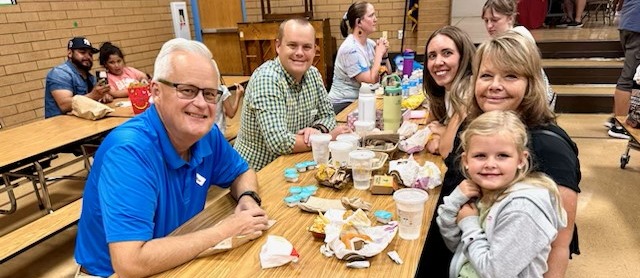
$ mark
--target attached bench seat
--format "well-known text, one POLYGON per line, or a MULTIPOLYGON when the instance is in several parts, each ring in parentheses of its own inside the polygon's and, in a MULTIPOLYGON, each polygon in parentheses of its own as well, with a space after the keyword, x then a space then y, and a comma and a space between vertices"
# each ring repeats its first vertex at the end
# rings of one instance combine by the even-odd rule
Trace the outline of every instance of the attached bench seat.
POLYGON ((14 257, 41 242, 74 225, 78 222, 80 215, 82 204, 82 199, 79 199, 46 215, 1 237, 0 238, 0 264, 14 257))

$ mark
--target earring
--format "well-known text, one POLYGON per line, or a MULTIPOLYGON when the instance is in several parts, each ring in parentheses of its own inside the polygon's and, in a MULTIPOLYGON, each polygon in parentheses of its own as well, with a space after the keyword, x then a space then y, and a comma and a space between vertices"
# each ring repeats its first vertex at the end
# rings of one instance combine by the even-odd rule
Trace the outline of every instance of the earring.
POLYGON ((523 165, 518 165, 517 168, 518 170, 522 170, 523 169, 523 165))
POLYGON ((361 35, 362 33, 362 31, 360 30, 358 30, 358 35, 361 35))
POLYGON ((466 164, 464 167, 465 170, 468 170, 469 168, 466 164))

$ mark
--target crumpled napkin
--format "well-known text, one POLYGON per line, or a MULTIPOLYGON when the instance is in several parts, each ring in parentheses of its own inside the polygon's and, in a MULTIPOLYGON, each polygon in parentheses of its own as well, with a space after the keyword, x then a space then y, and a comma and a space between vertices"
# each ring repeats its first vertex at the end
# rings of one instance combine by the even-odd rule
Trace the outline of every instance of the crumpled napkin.
MULTIPOLYGON (((398 223, 392 220, 389 224, 378 226, 371 226, 371 222, 362 210, 358 210, 345 219, 343 219, 344 211, 339 210, 335 211, 331 210, 324 214, 331 221, 325 228, 325 239, 326 247, 323 249, 330 249, 337 258, 348 261, 355 260, 362 260, 368 257, 372 257, 382 252, 394 238, 398 230, 398 223)), ((325 256, 331 253, 324 251, 325 256)))
POLYGON ((293 246, 288 240, 283 237, 271 235, 269 235, 266 243, 262 247, 260 254, 259 254, 261 266, 263 269, 276 267, 281 266, 290 262, 297 262, 299 258, 299 255, 296 250, 293 246))
POLYGON ((422 151, 425 147, 426 144, 431 136, 432 132, 430 128, 426 127, 415 132, 412 136, 405 140, 400 141, 399 145, 399 149, 407 153, 411 154, 422 151))
POLYGON ((412 155, 407 159, 402 159, 391 161, 389 163, 389 173, 393 175, 394 173, 399 176, 400 180, 399 181, 403 186, 425 189, 433 189, 442 183, 441 174, 440 170, 433 162, 425 161, 424 165, 420 166, 412 155))

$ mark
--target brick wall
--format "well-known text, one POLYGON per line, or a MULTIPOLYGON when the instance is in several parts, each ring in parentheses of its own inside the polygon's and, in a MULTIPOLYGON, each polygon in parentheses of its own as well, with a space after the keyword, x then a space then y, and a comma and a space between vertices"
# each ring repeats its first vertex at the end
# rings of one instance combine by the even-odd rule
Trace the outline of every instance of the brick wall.
MULTIPOLYGON (((17 5, 0 7, 0 120, 9 127, 18 125, 43 118, 44 79, 50 68, 66 61, 66 42, 73 36, 86 36, 97 48, 103 41, 110 41, 121 47, 125 54, 128 65, 149 73, 153 73, 153 62, 162 44, 173 37, 169 4, 173 0, 80 1, 66 0, 62 1, 32 0, 20 0, 17 5)), ((433 30, 449 23, 451 0, 420 0, 419 25, 415 32, 405 30, 405 48, 413 48, 420 53, 424 53, 424 43, 433 30)), ((381 36, 381 31, 388 31, 392 52, 399 52, 401 43, 397 38, 397 30, 402 29, 404 0, 370 0, 376 8, 378 16, 378 32, 371 37, 376 38, 381 36)), ((339 28, 340 19, 353 1, 349 0, 314 0, 314 17, 319 18, 330 18, 332 35, 337 39, 337 46, 343 41, 339 28)), ((301 11, 302 0, 272 0, 272 11, 293 12, 301 11)), ((249 22, 261 21, 260 0, 246 0, 247 18, 249 22)), ((100 68, 95 54, 94 69, 100 68)), ((192 11, 189 5, 188 12, 192 17, 192 11)))
MULTIPOLYGON (((17 5, 7 6, 0 6, 0 119, 9 127, 44 118, 44 82, 47 72, 54 66, 64 62, 66 58, 66 44, 72 36, 86 36, 97 49, 103 41, 111 41, 123 50, 128 65, 149 73, 153 73, 153 62, 162 44, 173 37, 169 0, 115 1, 66 1, 20 0, 17 5)), ((93 70, 101 68, 95 54, 93 70)), ((192 7, 187 7, 190 16, 192 7)))
MULTIPOLYGON (((436 29, 444 25, 449 24, 451 0, 420 0, 419 21, 418 27, 415 31, 411 33, 409 21, 406 26, 404 47, 413 49, 423 54, 426 40, 431 33, 436 29)), ((400 52, 401 40, 397 39, 397 30, 402 30, 405 0, 369 0, 374 6, 376 10, 378 21, 378 32, 372 35, 372 39, 380 37, 383 31, 388 31, 388 36, 390 40, 390 51, 395 52, 400 52)), ((330 18, 332 35, 337 41, 338 47, 344 39, 340 33, 339 25, 342 17, 354 0, 314 0, 314 18, 330 18)), ((272 12, 290 13, 304 11, 303 6, 303 0, 271 0, 272 12)), ((260 0, 245 0, 247 9, 246 13, 248 22, 262 21, 260 6, 260 0)))

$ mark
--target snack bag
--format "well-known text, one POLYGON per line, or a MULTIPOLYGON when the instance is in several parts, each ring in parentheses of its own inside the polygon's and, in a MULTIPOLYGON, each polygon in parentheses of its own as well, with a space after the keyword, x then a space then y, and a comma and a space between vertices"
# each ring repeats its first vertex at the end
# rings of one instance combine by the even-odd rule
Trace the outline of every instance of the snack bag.
POLYGON ((136 115, 145 111, 150 105, 149 99, 151 95, 150 88, 149 84, 145 81, 143 82, 134 82, 129 85, 128 90, 128 95, 131 102, 133 111, 136 115))
POLYGON ((78 117, 91 120, 96 120, 101 118, 105 116, 106 114, 114 111, 115 110, 99 102, 85 96, 81 95, 75 95, 72 99, 72 114, 78 117))

